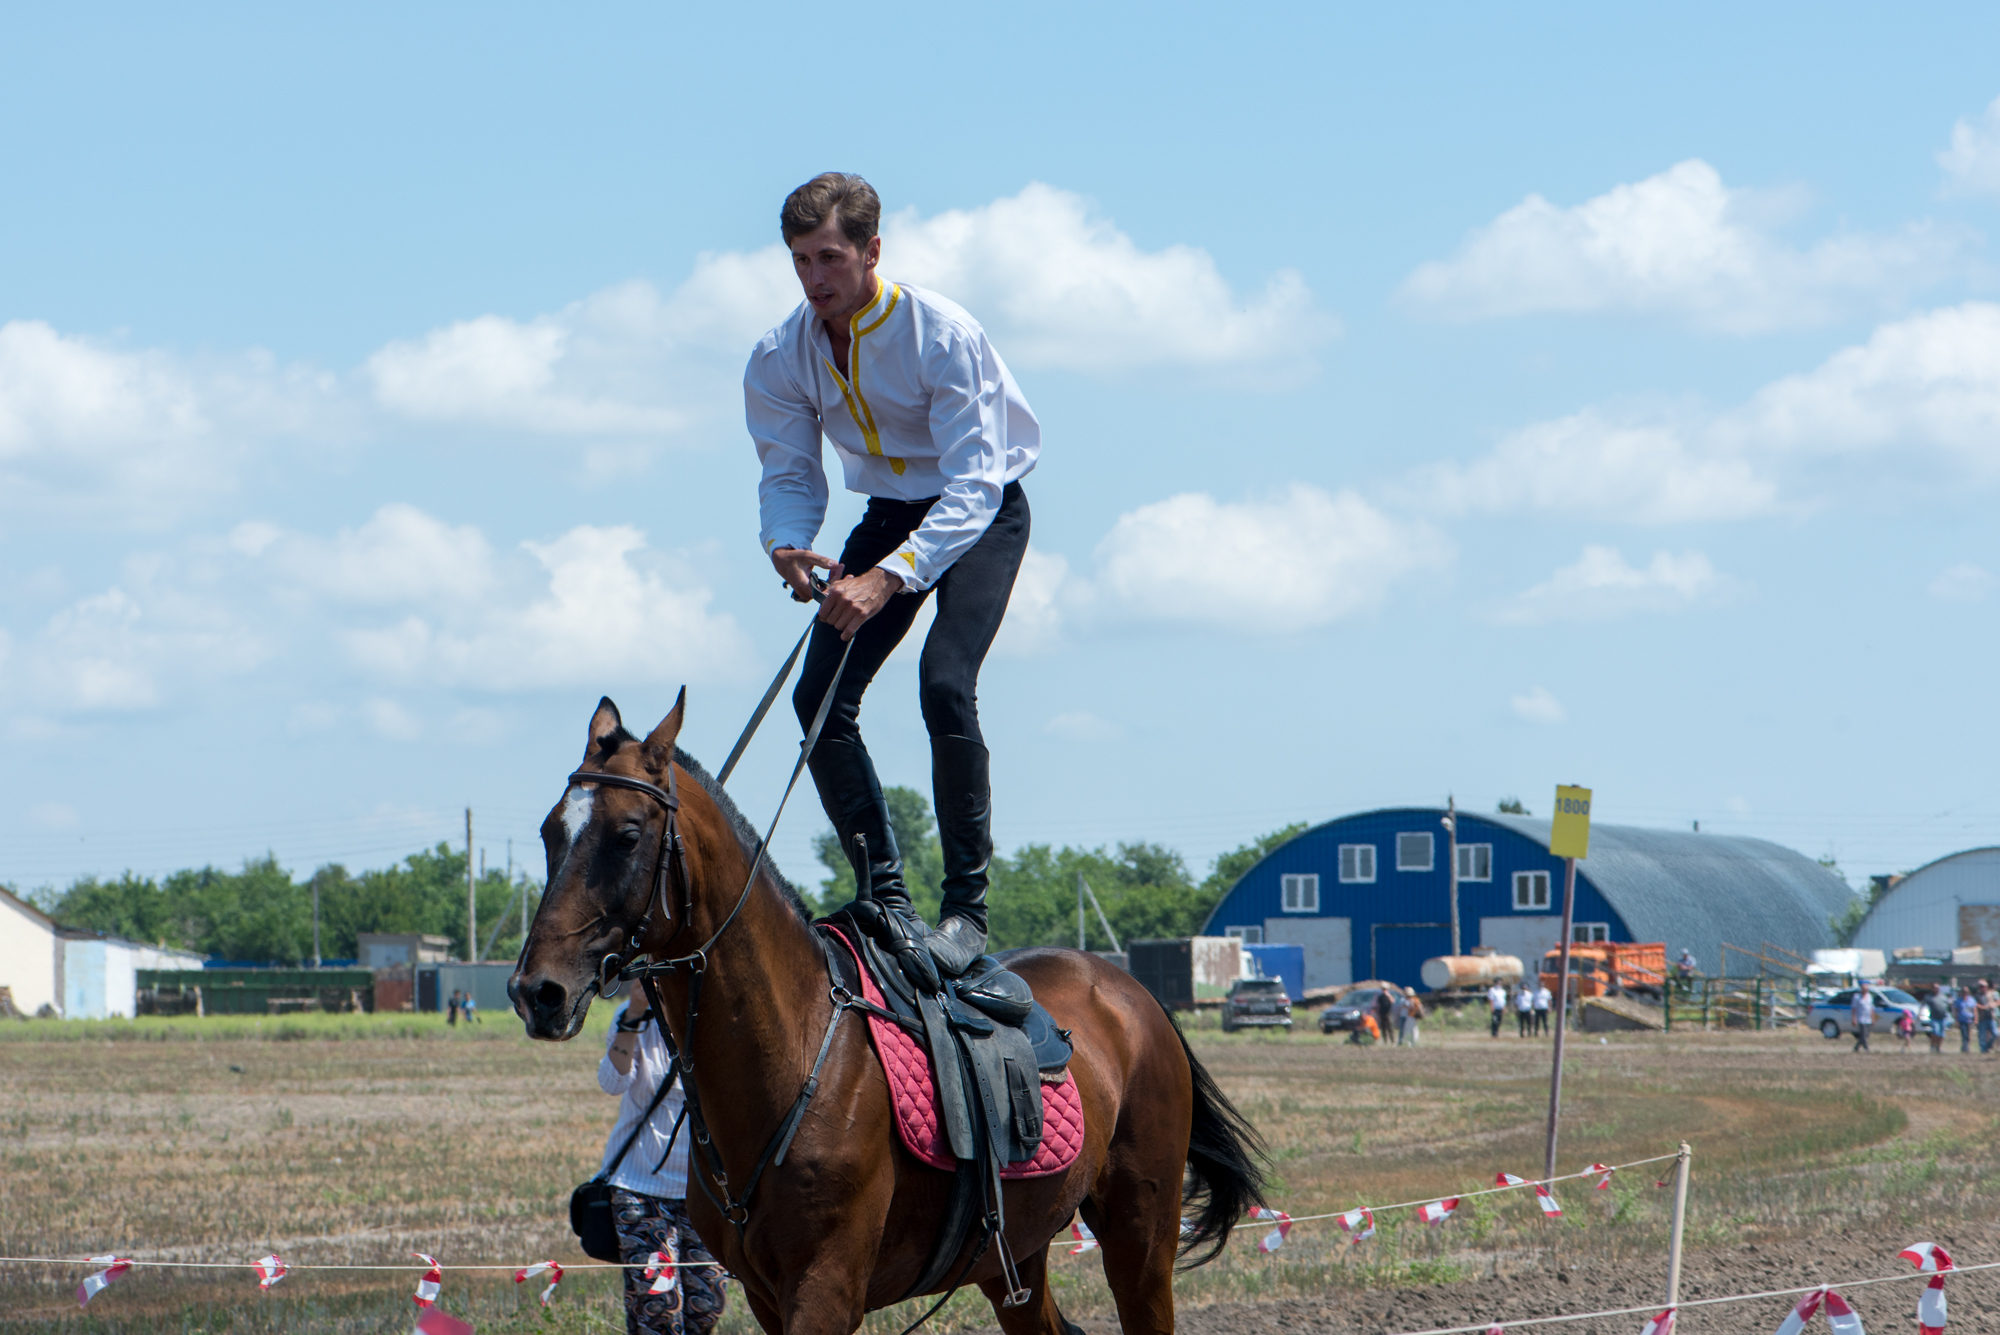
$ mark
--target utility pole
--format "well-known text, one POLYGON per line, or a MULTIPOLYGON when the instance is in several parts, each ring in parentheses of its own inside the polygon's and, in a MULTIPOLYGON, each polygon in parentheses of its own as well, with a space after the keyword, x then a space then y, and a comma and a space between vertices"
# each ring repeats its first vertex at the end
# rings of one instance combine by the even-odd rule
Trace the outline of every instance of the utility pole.
POLYGON ((313 962, 316 969, 322 967, 320 936, 320 904, 319 879, 316 874, 311 880, 313 919, 312 925, 313 945, 313 962))
POLYGON ((1086 950, 1085 886, 1082 873, 1079 871, 1077 877, 1077 913, 1078 951, 1086 950))
POLYGON ((1454 796, 1448 794, 1448 813, 1443 822, 1448 834, 1449 895, 1451 954, 1455 957, 1461 954, 1461 937, 1459 903, 1459 884, 1457 827, 1454 796))
POLYGON ((472 962, 477 962, 478 951, 477 942, 476 887, 473 859, 473 810, 468 806, 465 811, 467 863, 467 959, 472 962))

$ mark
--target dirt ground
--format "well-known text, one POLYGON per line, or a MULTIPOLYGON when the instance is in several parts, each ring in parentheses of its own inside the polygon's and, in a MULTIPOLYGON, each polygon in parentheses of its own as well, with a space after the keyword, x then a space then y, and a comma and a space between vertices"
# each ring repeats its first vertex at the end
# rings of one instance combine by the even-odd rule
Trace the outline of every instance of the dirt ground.
MULTIPOLYGON (((247 1259, 276 1244, 295 1262, 363 1263, 422 1248, 455 1261, 579 1260, 562 1213, 570 1188, 593 1170, 613 1110, 591 1078, 602 1040, 535 1046, 498 1016, 472 1032, 370 1024, 261 1030, 239 1025, 126 1031, 127 1042, 13 1025, 0 1040, 0 1256, 78 1255, 109 1250, 164 1259, 247 1259)), ((1869 1055, 1798 1032, 1613 1036, 1576 1041, 1566 1073, 1559 1173, 1694 1148, 1683 1300, 1904 1272, 1894 1252, 1920 1238, 1944 1242, 1964 1265, 2000 1260, 1994 1205, 2000 1198, 2000 1058, 1900 1051, 1889 1041, 1869 1055)), ((1223 1257, 1178 1279, 1181 1326, 1190 1331, 1405 1332, 1654 1303, 1663 1297, 1670 1193, 1654 1186, 1660 1164, 1620 1173, 1603 1193, 1587 1179, 1558 1184, 1564 1218, 1545 1222, 1526 1193, 1471 1198, 1445 1226, 1425 1229, 1406 1211, 1380 1214, 1376 1237, 1351 1246, 1331 1221, 1299 1224, 1276 1254, 1255 1250, 1262 1226, 1240 1228, 1223 1257)), ((1491 1185, 1495 1171, 1539 1175, 1548 1086, 1547 1040, 1487 1039, 1483 1027, 1428 1024, 1421 1048, 1356 1047, 1303 1030, 1293 1036, 1193 1034, 1196 1051, 1267 1140, 1273 1204, 1296 1216, 1462 1193, 1491 1185)), ((413 1278, 298 1271, 268 1298, 234 1274, 138 1271, 77 1314, 74 1272, 0 1265, 0 1331, 59 1328, 112 1331, 407 1331, 413 1278)), ((450 1276, 445 1305, 487 1330, 562 1332, 623 1328, 610 1273, 578 1272, 546 1316, 504 1276, 450 1276)), ((1066 1314, 1093 1335, 1118 1328, 1096 1255, 1057 1251, 1049 1275, 1066 1314)), ((1952 1279, 1953 1329, 2000 1329, 1999 1270, 1952 1279)), ((1682 1332, 1773 1329, 1791 1299, 1683 1310, 1682 1332)), ((1921 1284, 1905 1281, 1847 1292, 1873 1330, 1905 1328, 1921 1284)), ((993 1316, 976 1294, 963 1294, 938 1318, 939 1331, 991 1329, 993 1316)), ((1624 1315, 1550 1328, 1633 1333, 1643 1319, 1624 1315)), ((871 1315, 866 1330, 892 1335, 916 1315, 906 1306, 871 1315)), ((738 1303, 724 1320, 724 1335, 754 1329, 738 1303)))

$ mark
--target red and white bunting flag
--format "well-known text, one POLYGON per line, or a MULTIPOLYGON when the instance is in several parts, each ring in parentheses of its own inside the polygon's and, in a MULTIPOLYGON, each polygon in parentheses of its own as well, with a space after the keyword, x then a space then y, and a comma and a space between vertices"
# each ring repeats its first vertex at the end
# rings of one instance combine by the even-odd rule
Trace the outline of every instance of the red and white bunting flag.
POLYGON ((129 1271, 132 1265, 131 1260, 112 1255, 101 1255, 88 1258, 93 1264, 102 1264, 108 1267, 86 1277, 77 1290, 79 1306, 84 1306, 99 1292, 129 1271))
POLYGON ((1357 1245, 1363 1240, 1375 1234, 1375 1224, 1371 1210, 1359 1207, 1337 1217, 1340 1227, 1351 1235, 1351 1242, 1357 1245))
POLYGON ((1076 1243, 1070 1250, 1070 1254, 1074 1255, 1099 1248, 1100 1244, 1086 1224, 1079 1218, 1073 1221, 1071 1231, 1076 1243))
POLYGON ((1672 1335, 1676 1318, 1676 1309, 1668 1308, 1649 1321, 1642 1330, 1641 1335, 1672 1335))
POLYGON ((1826 1313, 1830 1330, 1836 1335, 1865 1335, 1861 1319, 1844 1298, 1829 1288, 1826 1292, 1826 1313))
POLYGON ((1939 1272, 1930 1279, 1919 1301, 1918 1318, 1920 1335, 1942 1335, 1947 1320, 1947 1307, 1944 1289, 1945 1275, 1939 1272))
POLYGON ((1495 1186, 1508 1187, 1526 1185, 1527 1179, 1505 1172, 1496 1173, 1495 1186))
POLYGON ((1537 1203, 1544 1214, 1548 1218, 1559 1218, 1562 1214, 1562 1210, 1547 1185, 1543 1183, 1536 1183, 1535 1188, 1537 1203))
POLYGON ((1798 1335, 1817 1312, 1828 1291, 1823 1287, 1803 1295, 1778 1328, 1774 1335, 1798 1335))
POLYGON ((1276 1221, 1277 1227, 1259 1241, 1258 1250, 1267 1254, 1273 1252, 1282 1246, 1292 1227, 1292 1219, 1287 1213, 1266 1207, 1258 1206, 1251 1209, 1249 1217, 1256 1220, 1276 1221))
POLYGON ((1437 1225, 1449 1218, 1458 1207, 1461 1198, 1454 1197, 1423 1204, 1418 1210, 1418 1217, 1428 1225, 1437 1225))
POLYGON ((1486 1335, 1504 1335, 1503 1327, 1499 1322, 1495 1322, 1489 1326, 1486 1335))
POLYGON ((1616 1170, 1612 1167, 1601 1163, 1592 1163, 1588 1171, 1600 1174, 1595 1190, 1608 1190, 1611 1181, 1612 1175, 1616 1170))
POLYGON ((550 1282, 540 1296, 541 1303, 546 1307, 550 1305, 553 1296, 563 1277, 563 1267, 552 1260, 534 1264, 517 1271, 514 1278, 516 1283, 521 1283, 532 1277, 546 1272, 550 1274, 550 1282))
POLYGON ((1920 1272, 1945 1272, 1954 1269, 1952 1258, 1941 1245, 1931 1242, 1916 1242, 1897 1254, 1899 1258, 1908 1261, 1920 1272))
POLYGON ((434 1257, 428 1254, 414 1252, 411 1254, 426 1262, 430 1268, 418 1283, 413 1299, 418 1306, 427 1308, 433 1305, 440 1291, 442 1278, 440 1262, 434 1257))
POLYGON ((259 1274, 259 1289, 267 1291, 284 1278, 288 1271, 287 1265, 275 1254, 268 1254, 252 1264, 259 1274))
POLYGON ((670 1239, 668 1250, 653 1252, 643 1273, 644 1277, 653 1281, 648 1293, 661 1294, 674 1291, 678 1284, 676 1246, 670 1239))

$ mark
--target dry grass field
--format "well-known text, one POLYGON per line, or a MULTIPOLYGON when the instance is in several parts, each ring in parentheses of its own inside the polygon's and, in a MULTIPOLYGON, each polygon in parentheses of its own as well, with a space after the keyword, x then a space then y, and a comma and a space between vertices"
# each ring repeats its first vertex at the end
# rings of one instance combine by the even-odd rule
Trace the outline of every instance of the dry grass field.
MULTIPOLYGON (((295 1264, 402 1264, 414 1248, 456 1264, 582 1261, 564 1222, 568 1190, 593 1170, 614 1107, 594 1086, 598 1032, 569 1045, 529 1044, 505 1015, 454 1032, 433 1018, 353 1016, 271 1021, 226 1019, 0 1026, 0 1254, 13 1257, 120 1252, 137 1258, 245 1262, 274 1247, 295 1264)), ((2000 1059, 1898 1053, 1890 1042, 1864 1058, 1809 1033, 1630 1036, 1578 1041, 1566 1083, 1562 1170, 1669 1153, 1683 1137, 1695 1146, 1686 1298, 1896 1271, 1895 1250, 1925 1236, 1955 1243, 1961 1265, 1999 1259, 2000 1148, 1995 1138, 2000 1059)), ((1255 1252, 1260 1226, 1241 1229, 1222 1260, 1181 1277, 1182 1324, 1192 1330, 1394 1331, 1653 1301, 1662 1289, 1669 1194, 1651 1185, 1664 1166, 1622 1174, 1605 1193, 1582 1181, 1561 1185, 1564 1219, 1545 1223, 1526 1193, 1477 1199, 1438 1230, 1386 1214, 1375 1239, 1351 1247, 1330 1223, 1299 1225, 1275 1256, 1255 1252)), ((1269 1141, 1276 1203, 1296 1216, 1481 1188, 1496 1170, 1539 1172, 1548 1044, 1433 1023, 1420 1049, 1360 1048, 1317 1036, 1195 1035, 1197 1050, 1269 1141)), ((407 1331, 416 1272, 298 1271, 264 1296, 247 1270, 135 1270, 78 1313, 72 1294, 80 1269, 0 1265, 0 1331, 407 1331)), ((487 1331, 622 1330, 611 1270, 572 1272, 549 1314, 500 1271, 447 1273, 443 1304, 487 1331)), ((1051 1268, 1066 1312, 1093 1332, 1116 1329, 1095 1256, 1058 1255, 1051 1268)), ((1971 1274, 1952 1281, 1955 1327, 2000 1329, 2000 1282, 1971 1274)), ((1768 1330, 1788 1303, 1687 1311, 1683 1331, 1768 1330)), ((1918 1291, 1899 1283, 1852 1294, 1871 1326, 1908 1324, 1918 1291)), ((938 1319, 944 1331, 991 1325, 983 1299, 968 1293, 938 1319)), ((871 1316, 869 1331, 893 1335, 914 1313, 900 1309, 871 1316)), ((1627 1332, 1639 1323, 1625 1318, 1561 1328, 1627 1332)), ((724 1329, 753 1329, 739 1307, 724 1329)))

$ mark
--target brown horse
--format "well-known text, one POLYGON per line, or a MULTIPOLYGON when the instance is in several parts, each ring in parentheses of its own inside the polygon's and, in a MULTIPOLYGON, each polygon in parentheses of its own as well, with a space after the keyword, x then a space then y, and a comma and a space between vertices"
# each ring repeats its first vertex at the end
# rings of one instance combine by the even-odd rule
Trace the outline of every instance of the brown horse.
MULTIPOLYGON (((731 1223, 704 1190, 689 1191, 689 1213, 704 1240, 738 1280, 766 1332, 854 1332, 866 1312, 899 1301, 919 1278, 944 1215, 953 1175, 919 1162, 897 1139, 886 1077, 860 1016, 837 1015, 827 967, 799 896, 767 863, 750 879, 759 838, 721 789, 677 743, 686 693, 644 742, 627 731, 608 697, 594 711, 580 774, 544 824, 548 886, 509 988, 530 1037, 564 1041, 580 1032, 607 954, 628 954, 628 936, 646 922, 643 950, 656 961, 693 951, 723 929, 707 952, 693 1032, 687 971, 666 975, 659 990, 675 1047, 694 1059, 690 1082, 728 1180, 720 1194, 741 1190, 798 1099, 830 1024, 834 1030, 818 1084, 784 1160, 757 1179, 744 1216, 731 1223), (586 780, 586 772, 628 778, 676 793, 685 868, 659 874, 666 804, 644 792, 586 780), (685 887, 655 895, 684 875, 685 887)), ((1006 1236, 1031 1300, 1007 1309, 998 1247, 987 1247, 965 1276, 985 1290, 1006 1335, 1064 1335, 1077 1330, 1061 1316, 1045 1278, 1049 1243, 1079 1212, 1097 1237, 1124 1332, 1173 1331, 1172 1276, 1177 1253, 1211 1259, 1246 1209, 1262 1200, 1255 1136, 1188 1048, 1172 1018, 1130 975, 1088 953, 1057 948, 1012 952, 1007 961, 1074 1040, 1072 1064, 1086 1120, 1085 1146, 1065 1173, 1005 1183, 1006 1236), (1183 1239, 1183 1201, 1197 1208, 1183 1239)), ((932 1293, 944 1291, 976 1249, 971 1241, 932 1293)), ((690 1154, 690 1177, 703 1172, 704 1155, 690 1154)))

